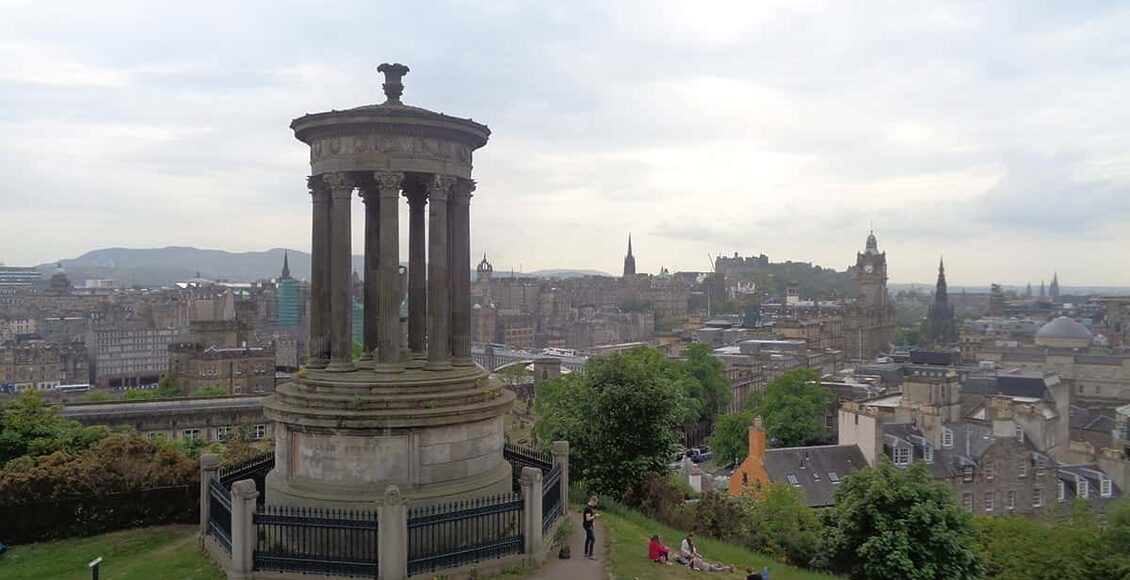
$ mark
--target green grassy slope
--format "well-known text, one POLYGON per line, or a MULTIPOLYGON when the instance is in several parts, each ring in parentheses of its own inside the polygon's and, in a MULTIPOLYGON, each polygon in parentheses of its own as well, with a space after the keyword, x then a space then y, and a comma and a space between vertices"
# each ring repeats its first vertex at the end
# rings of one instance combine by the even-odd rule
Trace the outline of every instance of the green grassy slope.
POLYGON ((83 580, 91 578, 87 563, 100 555, 103 559, 100 569, 101 577, 114 580, 176 579, 181 580, 220 580, 225 577, 198 549, 195 526, 183 525, 173 525, 127 530, 84 538, 79 538, 10 547, 0 558, 0 578, 7 580, 83 580))

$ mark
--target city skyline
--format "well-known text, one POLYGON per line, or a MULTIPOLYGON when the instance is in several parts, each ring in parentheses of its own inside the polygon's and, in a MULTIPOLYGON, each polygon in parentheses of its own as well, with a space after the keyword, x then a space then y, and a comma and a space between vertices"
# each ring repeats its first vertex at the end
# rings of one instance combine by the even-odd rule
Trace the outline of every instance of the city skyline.
MULTIPOLYGON (((6 212, 0 217, 0 261, 23 266, 76 256, 92 248, 188 245, 246 251, 278 246, 309 250, 309 197, 301 186, 304 148, 284 127, 291 118, 339 104, 358 105, 381 101, 376 64, 387 59, 417 67, 406 79, 405 102, 487 119, 494 134, 476 163, 480 189, 472 218, 472 252, 489 254, 499 269, 588 268, 617 273, 631 232, 640 272, 706 270, 708 255, 756 254, 844 269, 861 249, 872 221, 894 283, 929 283, 943 254, 954 285, 1040 283, 1057 270, 1065 285, 1130 286, 1130 272, 1111 265, 1130 245, 1118 232, 1130 225, 1130 135, 1123 130, 1130 115, 1118 102, 1127 89, 1130 9, 1098 6, 1064 9, 1015 3, 986 6, 772 4, 688 9, 671 2, 647 11, 593 3, 565 10, 503 3, 377 7, 345 2, 334 10, 279 12, 257 3, 197 8, 190 14, 149 14, 130 2, 44 6, 11 2, 0 62, 6 212), (376 35, 365 44, 322 42, 314 31, 377 30, 400 24, 402 36, 376 35)), ((354 213, 354 253, 361 249, 360 211, 354 213)))

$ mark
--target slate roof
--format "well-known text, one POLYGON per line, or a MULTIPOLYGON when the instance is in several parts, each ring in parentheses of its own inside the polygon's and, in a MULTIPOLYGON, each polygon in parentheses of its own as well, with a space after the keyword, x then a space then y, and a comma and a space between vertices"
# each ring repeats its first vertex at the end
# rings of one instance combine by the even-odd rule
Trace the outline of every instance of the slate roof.
POLYGON ((1095 464, 1077 464, 1073 465, 1059 464, 1057 471, 1057 476, 1059 480, 1064 482, 1067 500, 1078 495, 1078 478, 1082 478, 1087 480, 1088 493, 1087 500, 1094 503, 1098 507, 1116 501, 1122 496, 1122 492, 1109 476, 1095 464), (1111 495, 1107 497, 1101 497, 1101 479, 1111 480, 1111 495))
POLYGON ((866 461, 857 445, 842 445, 816 446, 770 449, 766 452, 764 464, 767 474, 772 482, 789 482, 788 475, 795 476, 797 483, 793 484, 804 491, 806 502, 809 507, 825 507, 835 505, 834 493, 838 484, 833 482, 831 472, 841 481, 850 473, 858 469, 867 467, 866 461))
MULTIPOLYGON (((888 423, 881 426, 884 435, 883 446, 883 452, 890 458, 893 452, 892 438, 912 447, 911 462, 925 458, 925 446, 929 441, 915 423, 888 423)), ((933 461, 925 464, 927 468, 935 478, 944 479, 958 474, 956 457, 947 449, 933 447, 933 461)))
POLYGON ((1003 372, 991 374, 970 374, 962 386, 961 394, 1004 395, 1014 397, 1050 398, 1044 376, 1039 373, 1023 372, 1017 373, 1003 372))
POLYGON ((960 353, 956 351, 940 350, 915 349, 910 351, 909 356, 910 363, 915 364, 952 366, 958 363, 960 358, 960 353))
POLYGON ((1085 408, 1074 405, 1070 405, 1069 424, 1071 429, 1076 430, 1100 431, 1109 434, 1109 432, 1117 427, 1117 423, 1114 418, 1103 414, 1100 412, 1093 412, 1085 408))

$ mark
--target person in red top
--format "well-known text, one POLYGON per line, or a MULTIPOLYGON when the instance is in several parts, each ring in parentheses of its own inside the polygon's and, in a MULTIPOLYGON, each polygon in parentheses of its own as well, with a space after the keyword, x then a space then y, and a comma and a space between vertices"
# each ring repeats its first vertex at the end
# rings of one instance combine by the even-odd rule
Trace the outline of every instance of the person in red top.
POLYGON ((649 545, 649 559, 653 562, 670 565, 669 556, 670 549, 662 544, 658 535, 651 536, 651 539, 649 545))

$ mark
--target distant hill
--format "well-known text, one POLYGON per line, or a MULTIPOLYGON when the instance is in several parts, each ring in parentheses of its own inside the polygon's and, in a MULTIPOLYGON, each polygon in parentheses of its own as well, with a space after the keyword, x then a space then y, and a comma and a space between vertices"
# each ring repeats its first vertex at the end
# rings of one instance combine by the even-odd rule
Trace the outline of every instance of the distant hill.
MULTIPOLYGON (((84 279, 112 279, 121 286, 151 286, 166 285, 200 276, 208 279, 244 282, 277 277, 281 272, 284 253, 289 254, 289 264, 292 276, 300 279, 310 277, 310 255, 304 252, 276 248, 265 251, 236 253, 224 251, 175 246, 149 249, 108 248, 91 251, 78 257, 40 265, 39 269, 49 275, 60 263, 73 283, 79 284, 84 279)), ((361 256, 353 256, 354 268, 359 269, 363 263, 361 256)))
MULTIPOLYGON (((289 265, 292 277, 299 279, 308 279, 311 265, 310 253, 280 248, 257 252, 234 252, 178 246, 162 248, 107 248, 90 251, 77 257, 39 265, 38 269, 49 277, 60 263, 73 283, 78 285, 87 279, 112 279, 121 287, 168 285, 200 276, 207 279, 246 282, 279 277, 285 252, 289 257, 289 265)), ((550 269, 514 275, 521 276, 562 278, 609 274, 593 270, 550 269)), ((360 272, 363 265, 363 256, 353 255, 353 270, 360 272)), ((500 277, 511 276, 509 271, 494 273, 500 277)))

